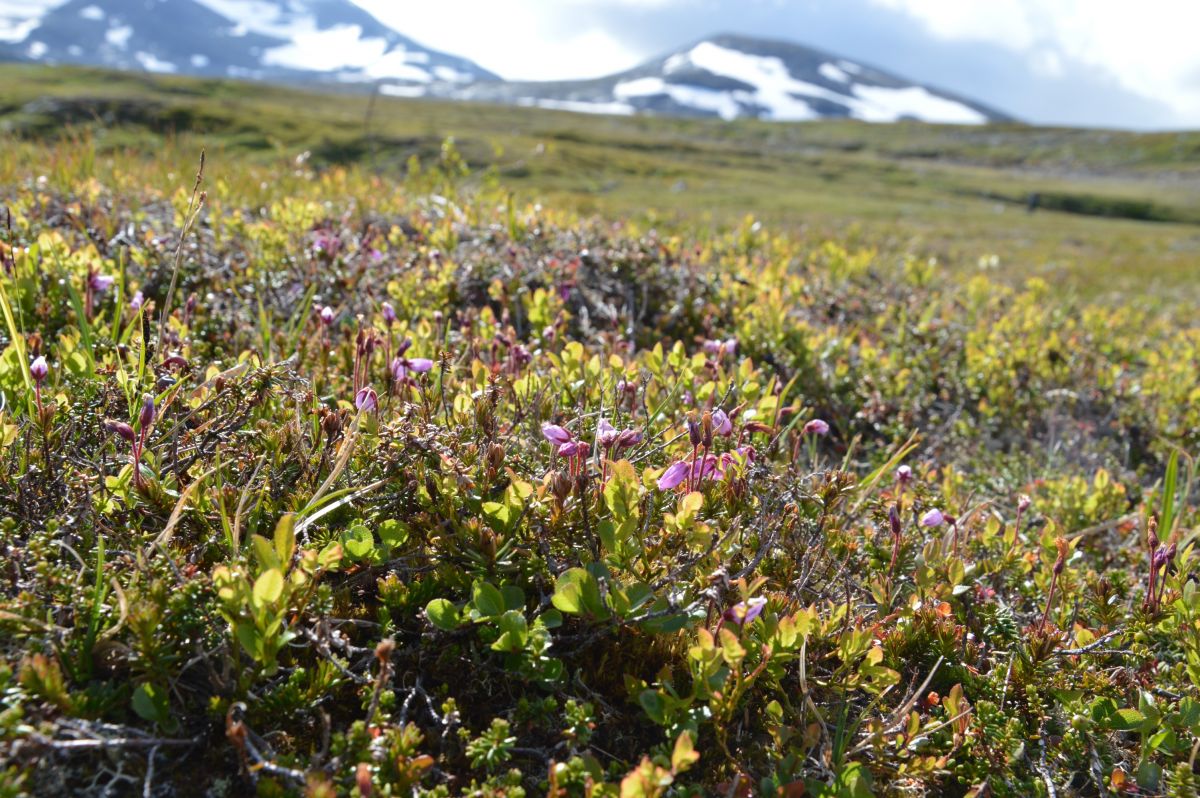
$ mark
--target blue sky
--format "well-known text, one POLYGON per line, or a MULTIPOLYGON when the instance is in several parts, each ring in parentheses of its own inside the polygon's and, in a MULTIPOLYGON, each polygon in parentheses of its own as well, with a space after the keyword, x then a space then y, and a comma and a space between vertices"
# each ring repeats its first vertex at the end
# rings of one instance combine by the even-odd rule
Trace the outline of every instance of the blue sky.
POLYGON ((964 94, 1032 122, 1147 129, 1200 128, 1200 0, 921 0, 436 0, 422 3, 393 0, 355 0, 388 24, 429 46, 466 56, 509 79, 553 79, 591 77, 618 71, 712 33, 733 32, 794 40, 893 71, 906 77, 964 94))

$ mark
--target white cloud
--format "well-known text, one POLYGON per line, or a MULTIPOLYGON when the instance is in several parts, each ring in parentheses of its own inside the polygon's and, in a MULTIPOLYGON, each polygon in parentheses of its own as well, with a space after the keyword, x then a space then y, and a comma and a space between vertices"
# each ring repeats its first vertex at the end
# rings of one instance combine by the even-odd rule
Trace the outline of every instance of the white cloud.
POLYGON ((1194 77, 1200 72, 1200 49, 1195 44, 1200 25, 1200 3, 1190 0, 1140 0, 1134 5, 1125 0, 872 0, 879 6, 900 10, 920 19, 934 35, 951 40, 974 40, 1002 45, 1026 53, 1036 71, 1051 77, 1061 72, 1063 59, 1070 59, 1109 73, 1123 88, 1168 103, 1182 121, 1200 125, 1200 87, 1194 77))
POLYGON ((618 37, 597 28, 568 27, 557 24, 574 8, 579 12, 589 7, 614 6, 654 8, 674 4, 681 0, 555 0, 552 13, 548 12, 546 3, 539 0, 440 0, 430 3, 396 3, 391 0, 355 0, 359 5, 399 31, 424 45, 468 58, 509 80, 574 79, 596 77, 629 68, 641 62, 644 57, 622 43, 618 37))

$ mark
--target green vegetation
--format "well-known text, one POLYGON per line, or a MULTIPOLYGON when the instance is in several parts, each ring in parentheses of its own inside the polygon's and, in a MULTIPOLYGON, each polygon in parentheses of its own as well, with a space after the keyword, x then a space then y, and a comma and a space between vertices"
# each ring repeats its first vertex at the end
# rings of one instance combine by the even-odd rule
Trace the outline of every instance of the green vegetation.
MULTIPOLYGON (((911 128, 735 126, 567 117, 499 108, 488 120, 520 120, 525 158, 550 126, 563 126, 545 164, 519 177, 513 155, 464 157, 451 141, 377 170, 294 153, 321 118, 346 147, 363 100, 332 95, 283 142, 247 150, 252 126, 280 124, 291 93, 266 89, 254 122, 248 86, 152 80, 146 97, 177 91, 196 113, 227 114, 202 178, 182 153, 206 136, 187 134, 149 153, 151 124, 77 130, 57 142, 13 135, 0 154, 0 795, 611 796, 1194 795, 1200 735, 1200 601, 1193 455, 1200 443, 1200 329, 1187 306, 1137 293, 1121 304, 1090 302, 1039 277, 978 272, 876 231, 870 210, 903 205, 885 189, 856 203, 844 184, 916 168, 897 154, 911 128), (721 199, 728 221, 615 213, 679 164, 745 190, 750 136, 808 136, 863 139, 865 152, 798 154, 845 176, 828 182, 832 215, 862 213, 860 228, 830 236, 733 216, 774 206, 721 199), (646 163, 599 216, 579 216, 581 193, 566 165, 590 152, 601 172, 646 163), (636 141, 693 142, 640 153, 636 141)), ((1195 226, 1019 211, 1023 224, 1094 225, 1124 257, 1195 226)), ((979 154, 969 168, 943 158, 909 190, 931 207, 954 179, 1006 173, 979 154)), ((380 124, 419 126, 480 113, 469 107, 379 103, 380 124)), ((1145 161, 1120 169, 1122 191, 1166 183, 1175 163, 1148 138, 1145 161)), ((970 136, 1034 135, 928 129, 970 152, 970 136)), ((952 210, 928 223, 965 243, 952 210)), ((1042 168, 1066 158, 1066 144, 1031 154, 1042 168)), ((146 78, 125 76, 108 86, 115 97, 146 78)), ((1154 206, 1189 212, 1162 190, 1154 206)), ((1118 169, 1093 151, 1089 169, 1118 169)), ((10 121, 34 116, 20 99, 10 121)))
POLYGON ((359 164, 393 177, 402 175, 409 157, 436 158, 443 138, 454 135, 459 150, 477 173, 491 166, 520 201, 641 220, 666 229, 731 229, 749 215, 814 244, 831 237, 877 248, 890 259, 915 251, 967 269, 999 258, 998 272, 1021 279, 1035 275, 1099 300, 1121 301, 1132 292, 1195 299, 1194 265, 1200 260, 1200 133, 1141 134, 1006 126, 970 127, 832 122, 797 124, 587 116, 533 109, 322 94, 243 83, 72 69, 0 65, 0 128, 33 140, 79 126, 93 130, 100 156, 126 146, 159 147, 161 133, 178 134, 175 163, 204 146, 226 174, 246 159, 269 165, 307 153, 314 167, 359 164), (1026 213, 1029 196, 1040 194, 1041 211, 1026 213))

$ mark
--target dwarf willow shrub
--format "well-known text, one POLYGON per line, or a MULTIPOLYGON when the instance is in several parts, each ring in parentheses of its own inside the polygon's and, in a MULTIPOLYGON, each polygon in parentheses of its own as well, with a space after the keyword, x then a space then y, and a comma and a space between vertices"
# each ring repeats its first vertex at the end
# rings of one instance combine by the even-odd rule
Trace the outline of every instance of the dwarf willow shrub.
POLYGON ((1019 286, 955 278, 924 257, 889 267, 870 250, 832 241, 813 248, 749 222, 727 233, 666 234, 514 203, 491 178, 477 192, 458 189, 464 166, 451 149, 398 186, 351 169, 314 173, 296 163, 278 184, 256 169, 206 175, 204 200, 170 186, 38 181, 36 172, 0 193, 0 539, 5 553, 0 604, 0 724, 7 794, 520 795, 881 795, 1190 794, 1200 721, 1200 651, 1191 494, 1197 330, 1133 308, 1082 307, 1035 280, 1019 286), (197 203, 202 209, 189 236, 179 234, 197 203))

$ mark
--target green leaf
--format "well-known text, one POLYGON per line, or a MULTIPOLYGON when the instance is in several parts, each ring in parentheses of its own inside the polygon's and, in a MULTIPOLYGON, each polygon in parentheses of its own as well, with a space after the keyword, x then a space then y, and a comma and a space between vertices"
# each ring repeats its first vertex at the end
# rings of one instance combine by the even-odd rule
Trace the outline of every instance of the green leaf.
POLYGON ((276 526, 273 538, 274 550, 281 564, 286 565, 291 562, 295 549, 296 542, 295 537, 295 515, 290 512, 281 517, 276 526))
POLYGON ((384 521, 379 525, 378 532, 379 538, 391 549, 397 548, 403 545, 408 539, 410 531, 407 525, 395 520, 390 519, 384 521))
POLYGON ((426 614, 433 625, 444 631, 452 631, 460 627, 463 621, 459 608, 453 603, 446 599, 438 598, 430 601, 426 607, 426 614))
POLYGON ((331 540, 321 551, 318 556, 318 566, 325 570, 331 570, 338 567, 343 556, 343 548, 340 543, 331 540))
POLYGON ((504 606, 506 610, 523 610, 525 603, 525 597, 523 592, 519 586, 513 585, 505 585, 501 587, 501 592, 504 602, 504 606))
POLYGON ((492 644, 491 648, 497 651, 518 652, 524 648, 528 637, 528 627, 527 620, 519 610, 510 610, 501 615, 498 622, 501 633, 500 637, 492 644))
POLYGON ((153 722, 164 728, 169 728, 174 726, 171 719, 166 691, 148 682, 140 685, 136 688, 132 696, 132 707, 137 715, 145 720, 153 722))
POLYGON ((577 572, 587 573, 581 569, 570 569, 558 577, 554 593, 551 598, 552 605, 562 612, 574 615, 583 614, 582 590, 577 572))
POLYGON ((604 489, 605 501, 614 518, 619 523, 638 517, 638 484, 636 470, 626 459, 610 464, 610 478, 604 489))
POLYGON ((260 535, 252 535, 251 540, 257 561, 262 569, 271 569, 280 568, 282 563, 272 543, 264 537, 260 535))
POLYGON ((1145 716, 1137 710, 1132 708, 1124 708, 1116 711, 1111 720, 1112 728, 1119 730, 1133 730, 1138 728, 1145 720, 1145 716))
POLYGON ((282 572, 278 569, 272 568, 263 572, 257 579, 254 584, 252 593, 254 602, 257 606, 262 607, 273 603, 279 599, 282 594, 284 583, 282 572))
POLYGON ((671 758, 672 770, 678 774, 686 771, 700 758, 700 754, 695 751, 690 731, 683 731, 676 741, 671 758))
POLYGON ((350 528, 343 536, 343 545, 348 556, 354 560, 366 560, 371 558, 375 551, 375 539, 368 528, 360 524, 350 528))
POLYGON ((478 615, 477 621, 502 615, 505 610, 505 602, 503 594, 495 587, 489 583, 480 581, 475 584, 472 594, 472 603, 478 615))

